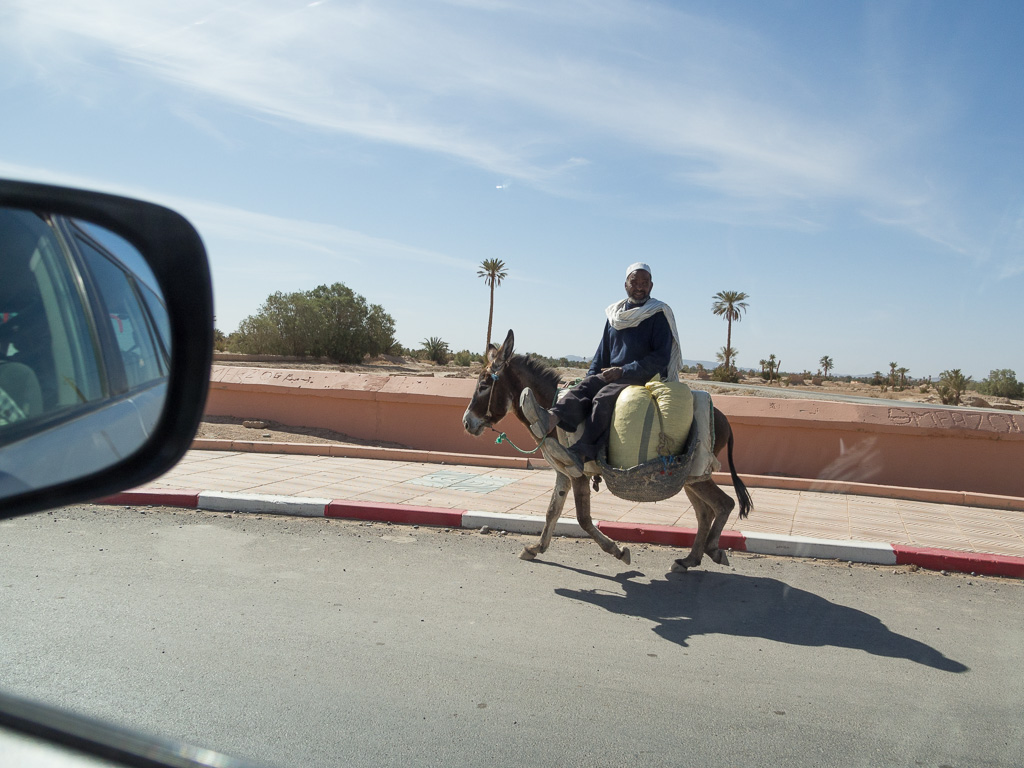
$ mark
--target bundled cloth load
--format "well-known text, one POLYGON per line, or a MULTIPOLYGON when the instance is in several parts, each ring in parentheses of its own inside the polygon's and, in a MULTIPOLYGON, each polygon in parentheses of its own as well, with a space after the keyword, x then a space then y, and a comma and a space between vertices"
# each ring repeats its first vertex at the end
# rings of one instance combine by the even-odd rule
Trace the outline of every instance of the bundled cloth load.
POLYGON ((706 478, 721 467, 712 450, 714 442, 713 407, 710 395, 702 391, 691 391, 685 383, 653 381, 644 386, 629 387, 620 394, 616 403, 606 460, 598 459, 602 476, 610 491, 617 497, 638 502, 660 501, 674 496, 686 483, 706 478))
POLYGON ((680 453, 689 434, 693 415, 693 395, 688 386, 681 382, 652 381, 644 386, 632 386, 623 390, 616 401, 613 419, 609 432, 608 453, 608 465, 625 470, 661 456, 672 456, 680 453))

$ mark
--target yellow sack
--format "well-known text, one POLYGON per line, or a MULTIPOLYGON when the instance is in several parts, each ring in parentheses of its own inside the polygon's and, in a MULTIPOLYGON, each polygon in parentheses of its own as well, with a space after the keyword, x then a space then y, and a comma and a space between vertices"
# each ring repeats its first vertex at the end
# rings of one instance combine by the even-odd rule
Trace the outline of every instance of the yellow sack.
POLYGON ((617 398, 609 434, 608 464, 619 469, 628 469, 661 456, 676 455, 681 451, 688 435, 693 417, 693 396, 688 386, 681 382, 667 382, 653 381, 644 386, 629 386, 617 398))

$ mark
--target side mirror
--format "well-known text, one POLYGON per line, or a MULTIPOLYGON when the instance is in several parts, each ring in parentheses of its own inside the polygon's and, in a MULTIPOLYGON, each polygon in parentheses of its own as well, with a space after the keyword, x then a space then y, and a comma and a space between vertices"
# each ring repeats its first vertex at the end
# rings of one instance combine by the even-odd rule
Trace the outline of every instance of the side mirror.
POLYGON ((104 496, 154 479, 175 464, 190 446, 205 405, 213 346, 212 288, 205 250, 195 229, 180 214, 150 203, 110 195, 30 183, 0 180, 0 519, 104 496))

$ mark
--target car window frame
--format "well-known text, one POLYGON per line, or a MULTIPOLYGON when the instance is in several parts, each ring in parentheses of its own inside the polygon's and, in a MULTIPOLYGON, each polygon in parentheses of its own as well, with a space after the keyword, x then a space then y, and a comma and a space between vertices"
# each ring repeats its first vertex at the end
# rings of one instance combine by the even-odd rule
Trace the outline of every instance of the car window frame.
POLYGON ((166 303, 160 293, 159 286, 149 285, 147 280, 131 265, 126 262, 118 253, 98 239, 88 226, 82 226, 90 222, 82 222, 73 218, 66 218, 66 224, 75 238, 80 238, 99 251, 123 271, 134 296, 136 302, 142 311, 151 345, 158 356, 157 361, 165 374, 169 373, 171 362, 170 338, 164 334, 154 315, 157 310, 150 298, 159 303, 159 311, 167 315, 166 303))
POLYGON ((94 309, 82 282, 80 270, 68 250, 61 234, 49 217, 36 211, 24 210, 25 214, 38 224, 39 241, 32 261, 39 260, 43 262, 39 268, 46 276, 46 285, 39 284, 41 311, 45 311, 48 328, 52 336, 55 327, 46 308, 48 299, 57 304, 51 308, 59 316, 56 321, 62 334, 67 337, 68 364, 74 369, 73 384, 75 390, 86 384, 81 375, 95 374, 95 378, 87 388, 91 396, 76 403, 53 406, 24 420, 4 426, 4 445, 15 443, 36 432, 51 429, 60 424, 85 415, 105 406, 109 399, 108 373, 98 352, 101 348, 95 325, 94 309), (70 298, 76 306, 60 304, 61 298, 70 298), (53 294, 49 298, 47 288, 53 294), (82 327, 77 327, 81 319, 82 327))
POLYGON ((168 377, 170 365, 169 354, 157 329, 152 314, 153 310, 139 288, 139 279, 134 270, 71 217, 54 217, 56 226, 78 268, 79 273, 88 285, 87 291, 93 307, 94 325, 103 337, 104 363, 115 374, 117 387, 112 389, 115 395, 132 394, 158 385, 168 377), (160 377, 133 386, 127 373, 123 356, 117 353, 119 343, 108 318, 113 317, 112 308, 107 305, 103 290, 94 278, 92 269, 83 250, 83 246, 91 248, 101 257, 108 261, 122 273, 135 303, 139 309, 143 320, 143 328, 133 328, 133 333, 144 333, 160 370, 160 377))

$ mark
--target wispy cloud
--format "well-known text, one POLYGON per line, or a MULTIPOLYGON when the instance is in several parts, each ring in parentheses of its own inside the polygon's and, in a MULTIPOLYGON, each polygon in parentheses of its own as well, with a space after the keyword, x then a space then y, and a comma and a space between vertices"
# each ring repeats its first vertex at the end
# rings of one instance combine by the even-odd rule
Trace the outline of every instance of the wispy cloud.
POLYGON ((172 206, 186 214, 206 237, 219 237, 238 243, 276 244, 276 253, 314 252, 368 265, 392 265, 403 262, 417 262, 469 271, 476 269, 476 265, 469 261, 437 252, 366 234, 334 225, 280 217, 200 201, 179 199, 168 201, 172 206))
MULTIPOLYGON (((365 265, 376 265, 409 262, 440 266, 466 271, 475 271, 478 265, 468 260, 334 225, 300 219, 286 218, 224 205, 200 199, 178 197, 154 190, 112 183, 105 179, 84 177, 54 172, 46 169, 21 166, 0 161, 0 177, 94 190, 151 201, 179 211, 190 220, 205 240, 224 240, 239 246, 258 244, 262 248, 272 244, 274 253, 310 253, 365 265)), ((244 254, 244 246, 237 250, 244 254)))
POLYGON ((994 235, 993 250, 1006 255, 998 278, 1003 280, 1020 276, 1024 273, 1024 203, 1018 198, 1008 209, 994 235))
POLYGON ((569 2, 546 6, 544 11, 518 3, 461 3, 457 14, 430 3, 379 5, 297 4, 282 12, 280 3, 256 0, 209 12, 207 3, 190 0, 163 7, 120 0, 98 0, 87 7, 69 0, 21 4, 17 27, 46 47, 94 53, 97 48, 186 89, 303 125, 448 154, 502 175, 539 184, 550 183, 580 149, 608 139, 628 142, 645 151, 699 161, 711 168, 690 173, 692 181, 728 193, 757 191, 759 177, 785 178, 784 185, 816 192, 841 187, 853 166, 848 148, 743 90, 742 64, 764 68, 750 52, 749 35, 665 10, 645 10, 621 4, 569 2), (613 47, 625 49, 632 66, 602 64, 606 49, 572 30, 603 28, 613 47), (651 60, 634 40, 638 33, 673 51, 668 59, 651 60), (502 35, 503 25, 533 32, 528 35, 502 35))
MULTIPOLYGON (((905 146, 913 136, 888 137, 878 130, 878 105, 866 104, 860 122, 852 105, 835 103, 827 83, 786 66, 771 42, 748 30, 661 6, 587 0, 546 3, 482 0, 377 4, 263 0, 241 1, 210 10, 207 0, 154 4, 125 0, 96 0, 84 6, 76 0, 14 0, 6 39, 32 40, 35 67, 60 66, 62 78, 75 53, 93 66, 123 66, 177 85, 183 92, 316 129, 453 157, 502 177, 564 195, 586 194, 582 180, 626 156, 639 158, 668 196, 704 195, 686 214, 741 221, 753 210, 758 224, 816 227, 813 201, 842 201, 873 212, 872 216, 958 250, 967 249, 937 206, 903 207, 899 198, 914 194, 914 182, 893 160, 889 145, 905 146)), ((181 117, 209 133, 217 130, 185 110, 181 117)), ((882 88, 886 110, 899 109, 890 89, 882 88)), ((891 120, 907 129, 914 120, 891 120)))

